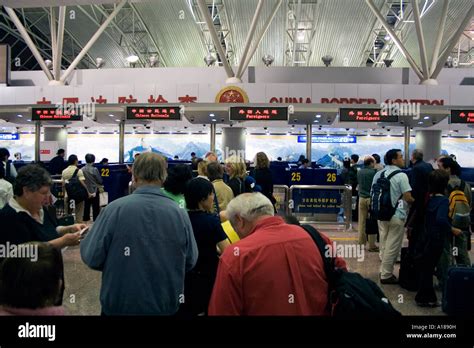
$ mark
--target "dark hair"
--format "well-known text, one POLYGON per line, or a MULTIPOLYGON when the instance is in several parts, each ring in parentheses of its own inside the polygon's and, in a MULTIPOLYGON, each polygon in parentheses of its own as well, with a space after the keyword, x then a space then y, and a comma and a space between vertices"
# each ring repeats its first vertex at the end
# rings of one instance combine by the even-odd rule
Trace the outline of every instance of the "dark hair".
POLYGON ((68 159, 68 165, 73 165, 78 161, 78 157, 75 155, 73 154, 69 156, 68 159))
POLYGON ((355 154, 352 154, 350 157, 356 164, 359 160, 359 155, 355 154))
POLYGON ((178 159, 180 158, 176 155, 175 154, 174 159, 178 159))
POLYGON ((208 177, 211 182, 215 180, 222 179, 223 177, 223 169, 221 164, 217 162, 209 162, 207 166, 207 173, 208 177))
POLYGON ((65 153, 65 150, 63 149, 58 149, 57 154, 58 155, 65 153))
POLYGON ((196 154, 197 153, 193 152, 189 155, 194 156, 196 156, 196 154))
POLYGON ((30 191, 35 192, 39 190, 44 186, 51 186, 52 181, 50 175, 47 170, 36 164, 31 164, 22 167, 18 170, 18 174, 15 181, 14 186, 14 192, 15 196, 22 196, 24 187, 28 188, 30 191))
POLYGON ((384 158, 384 161, 386 165, 393 165, 392 161, 398 157, 398 152, 402 152, 401 151, 400 149, 392 149, 388 151, 387 152, 384 158))
POLYGON ((63 278, 63 262, 60 250, 53 247, 49 243, 31 242, 23 244, 26 248, 37 248, 37 260, 25 257, 14 257, 4 259, 0 266, 0 304, 5 306, 17 308, 28 308, 32 309, 41 308, 52 306, 57 302, 62 292, 60 284, 63 278))
POLYGON ((432 171, 429 175, 428 180, 429 193, 434 194, 445 194, 448 185, 449 179, 449 174, 445 171, 440 169, 432 171))
POLYGON ((104 163, 109 161, 108 158, 103 158, 100 162, 100 164, 104 164, 104 163))
POLYGON ((195 178, 187 182, 185 193, 184 192, 186 203, 186 207, 189 209, 199 209, 199 203, 207 199, 209 195, 213 193, 213 186, 211 182, 203 178, 195 178))
POLYGON ((381 161, 380 155, 376 154, 372 154, 372 156, 375 160, 375 161, 378 165, 381 161))
POLYGON ((344 159, 343 162, 343 168, 347 168, 346 169, 350 168, 350 160, 348 159, 344 159))
POLYGON ((95 161, 95 156, 92 154, 86 154, 85 159, 87 164, 94 163, 95 161))
POLYGON ((5 158, 9 158, 10 156, 10 154, 7 148, 0 148, 0 160, 2 160, 2 162, 5 158))
POLYGON ((179 194, 184 194, 187 182, 192 179, 192 170, 188 165, 184 164, 178 164, 168 169, 168 175, 166 180, 163 186, 165 190, 172 193, 176 195, 179 194))
POLYGON ((437 161, 442 163, 443 168, 448 169, 449 167, 450 171, 450 174, 453 175, 460 176, 461 174, 461 168, 460 166, 453 158, 449 157, 443 157, 441 158, 437 161))
POLYGON ((297 218, 293 215, 285 215, 284 217, 284 221, 288 224, 292 225, 296 225, 300 226, 300 224, 297 218))
POLYGON ((5 176, 5 170, 4 166, 3 161, 0 161, 0 179, 3 179, 5 176))
POLYGON ((374 164, 375 158, 374 160, 373 156, 366 156, 364 159, 364 165, 366 166, 370 166, 373 162, 374 164))
POLYGON ((305 158, 305 160, 304 158, 301 162, 302 164, 306 164, 309 163, 309 160, 305 158))
POLYGON ((282 157, 277 157, 278 162, 279 161, 282 161, 282 157))

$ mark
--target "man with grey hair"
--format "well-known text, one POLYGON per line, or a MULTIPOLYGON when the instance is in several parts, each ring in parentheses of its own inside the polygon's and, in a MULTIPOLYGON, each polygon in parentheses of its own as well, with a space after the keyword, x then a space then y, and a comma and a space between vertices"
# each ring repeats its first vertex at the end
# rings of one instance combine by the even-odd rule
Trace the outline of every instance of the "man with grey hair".
POLYGON ((193 268, 197 260, 198 254, 197 248, 188 214, 171 199, 162 193, 161 187, 166 178, 166 161, 156 153, 142 153, 135 161, 133 167, 133 178, 136 189, 131 195, 112 201, 99 215, 91 230, 81 244, 81 255, 84 262, 90 267, 103 273, 100 301, 103 315, 172 315, 176 313, 184 295, 184 274, 193 268))
MULTIPOLYGON (((301 226, 286 224, 281 217, 275 217, 272 202, 261 193, 245 193, 234 198, 227 206, 226 214, 241 240, 227 248, 220 258, 217 275, 208 311, 210 315, 327 315, 328 286, 322 258, 312 238, 301 226)), ((336 257, 336 267, 345 268, 345 261, 336 257)), ((323 236, 327 243, 332 244, 328 237, 323 236)))
POLYGON ((412 188, 412 195, 416 202, 410 207, 408 222, 409 220, 408 229, 409 248, 412 256, 418 253, 417 248, 418 242, 424 231, 424 223, 425 209, 427 201, 429 174, 433 171, 433 167, 428 163, 423 160, 424 155, 422 150, 416 148, 412 153, 411 159, 412 167, 411 171, 409 173, 409 183, 412 188))

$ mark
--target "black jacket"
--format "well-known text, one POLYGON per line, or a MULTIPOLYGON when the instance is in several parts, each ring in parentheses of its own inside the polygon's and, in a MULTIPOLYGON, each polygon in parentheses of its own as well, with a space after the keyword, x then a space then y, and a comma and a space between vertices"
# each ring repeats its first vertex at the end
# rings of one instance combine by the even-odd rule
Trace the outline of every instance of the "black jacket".
POLYGON ((272 173, 270 169, 268 168, 263 168, 261 169, 255 169, 252 173, 252 175, 256 181, 256 184, 260 186, 262 190, 261 189, 261 193, 271 200, 272 200, 273 190, 273 182, 272 173))
POLYGON ((65 162, 63 157, 59 156, 55 156, 49 163, 49 170, 51 175, 55 175, 62 174, 62 172, 67 166, 66 162, 65 162))

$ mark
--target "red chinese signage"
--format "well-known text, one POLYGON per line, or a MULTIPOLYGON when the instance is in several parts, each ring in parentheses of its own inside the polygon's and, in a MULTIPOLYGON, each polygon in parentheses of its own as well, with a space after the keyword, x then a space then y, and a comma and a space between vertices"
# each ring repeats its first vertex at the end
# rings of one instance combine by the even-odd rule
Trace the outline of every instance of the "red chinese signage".
POLYGON ((474 124, 474 110, 451 110, 450 120, 449 120, 451 124, 457 123, 462 124, 474 124))
POLYGON ((259 121, 266 120, 275 120, 288 121, 288 107, 230 107, 230 121, 246 121, 255 120, 259 121))
POLYGON ((339 121, 342 122, 398 122, 398 116, 393 116, 389 115, 388 116, 386 112, 382 112, 381 109, 369 109, 347 108, 340 108, 339 111, 339 121))
POLYGON ((147 105, 145 106, 139 106, 127 107, 127 119, 130 120, 181 120, 180 106, 153 106, 147 105))
POLYGON ((75 109, 70 110, 66 108, 65 109, 61 108, 49 107, 41 107, 39 108, 32 108, 32 116, 31 120, 34 121, 82 121, 83 117, 82 115, 77 114, 75 109))

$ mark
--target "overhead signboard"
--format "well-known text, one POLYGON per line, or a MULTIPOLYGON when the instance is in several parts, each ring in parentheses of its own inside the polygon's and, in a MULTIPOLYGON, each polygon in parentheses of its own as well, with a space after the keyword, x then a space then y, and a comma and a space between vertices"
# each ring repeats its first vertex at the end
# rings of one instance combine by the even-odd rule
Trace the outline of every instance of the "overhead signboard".
POLYGON ((241 107, 230 107, 230 120, 234 121, 288 121, 288 107, 251 107, 243 106, 241 107))
POLYGON ((19 140, 19 133, 0 133, 0 140, 19 140))
POLYGON ((381 109, 370 108, 339 108, 339 121, 342 122, 392 122, 398 122, 398 116, 389 115, 385 112, 382 112, 381 109))
POLYGON ((474 124, 474 109, 472 110, 451 110, 451 113, 449 123, 454 124, 454 123, 463 124, 474 124))
MULTIPOLYGON (((356 143, 357 141, 357 137, 355 136, 312 136, 312 143, 356 143)), ((306 143, 307 141, 307 136, 302 135, 304 136, 298 136, 298 143, 306 143)))
POLYGON ((130 120, 181 120, 180 106, 171 106, 167 105, 163 106, 157 105, 153 106, 153 105, 141 105, 137 106, 127 107, 127 119, 130 120))
POLYGON ((76 109, 72 109, 57 107, 32 107, 32 115, 31 120, 34 121, 83 121, 83 115, 77 113, 76 109))

